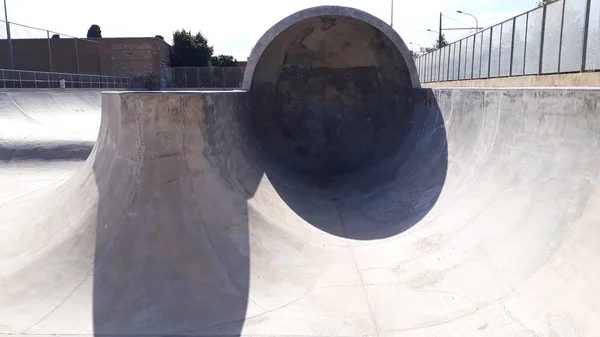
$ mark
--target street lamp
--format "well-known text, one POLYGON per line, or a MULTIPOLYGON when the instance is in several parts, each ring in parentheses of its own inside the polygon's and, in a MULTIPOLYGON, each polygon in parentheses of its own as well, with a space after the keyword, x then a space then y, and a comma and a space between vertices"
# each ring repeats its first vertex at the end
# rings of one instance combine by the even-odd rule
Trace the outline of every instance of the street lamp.
POLYGON ((419 53, 422 53, 424 49, 421 45, 417 44, 418 43, 409 42, 410 45, 415 45, 419 47, 419 53))
POLYGON ((476 33, 479 29, 479 26, 477 18, 473 15, 459 10, 458 9, 457 13, 466 15, 470 16, 474 18, 476 22, 476 33))
POLYGON ((391 22, 390 26, 393 27, 394 19, 394 0, 391 0, 391 22))

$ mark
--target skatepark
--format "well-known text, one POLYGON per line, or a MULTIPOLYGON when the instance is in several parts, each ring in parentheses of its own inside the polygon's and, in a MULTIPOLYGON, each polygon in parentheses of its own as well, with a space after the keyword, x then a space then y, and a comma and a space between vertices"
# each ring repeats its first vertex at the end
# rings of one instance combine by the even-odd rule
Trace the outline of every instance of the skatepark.
POLYGON ((170 91, 10 90, 0 94, 0 336, 168 335, 173 336, 600 336, 600 315, 597 310, 600 257, 600 90, 592 88, 422 88, 412 56, 401 37, 387 23, 356 9, 328 6, 305 9, 282 20, 263 35, 251 53, 241 89, 217 91, 170 91))

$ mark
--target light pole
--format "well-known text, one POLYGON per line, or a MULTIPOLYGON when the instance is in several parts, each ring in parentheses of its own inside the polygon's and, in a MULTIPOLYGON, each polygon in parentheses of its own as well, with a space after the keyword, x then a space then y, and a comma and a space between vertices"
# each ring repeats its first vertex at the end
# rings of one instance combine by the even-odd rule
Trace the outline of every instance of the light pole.
POLYGON ((391 0, 391 27, 393 27, 394 19, 394 0, 391 0))
POLYGON ((5 24, 6 23, 7 36, 9 52, 9 57, 11 68, 11 70, 14 70, 14 63, 13 56, 12 43, 10 31, 10 25, 8 19, 7 9, 6 0, 4 0, 5 24))
POLYGON ((420 45, 416 43, 410 42, 408 43, 411 45, 415 45, 419 47, 419 53, 423 53, 423 49, 425 49, 420 45))
POLYGON ((475 19, 476 23, 476 27, 475 29, 477 33, 479 30, 479 26, 477 18, 473 15, 459 10, 458 9, 457 13, 466 15, 470 16, 475 19))

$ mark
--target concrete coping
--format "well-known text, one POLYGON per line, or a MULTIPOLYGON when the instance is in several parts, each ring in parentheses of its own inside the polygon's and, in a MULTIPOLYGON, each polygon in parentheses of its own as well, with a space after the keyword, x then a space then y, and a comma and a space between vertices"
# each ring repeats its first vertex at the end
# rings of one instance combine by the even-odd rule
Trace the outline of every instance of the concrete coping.
POLYGON ((264 52, 277 36, 287 29, 299 22, 316 17, 325 16, 338 16, 351 18, 360 21, 373 27, 379 31, 387 37, 399 51, 403 57, 407 66, 413 88, 420 88, 421 86, 416 66, 410 51, 402 39, 398 34, 391 26, 380 19, 368 13, 354 8, 338 6, 318 6, 299 11, 287 17, 280 21, 268 30, 258 41, 252 51, 247 63, 242 86, 244 90, 251 90, 252 81, 256 67, 264 52))

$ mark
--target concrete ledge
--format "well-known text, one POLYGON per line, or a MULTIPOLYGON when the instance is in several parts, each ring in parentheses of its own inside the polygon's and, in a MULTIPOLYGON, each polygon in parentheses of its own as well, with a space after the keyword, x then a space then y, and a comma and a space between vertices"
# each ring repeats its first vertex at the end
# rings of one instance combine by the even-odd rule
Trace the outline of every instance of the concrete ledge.
POLYGON ((452 81, 425 83, 422 83, 422 87, 427 88, 469 87, 600 87, 600 72, 584 73, 564 74, 550 75, 528 76, 509 77, 488 79, 452 81))

